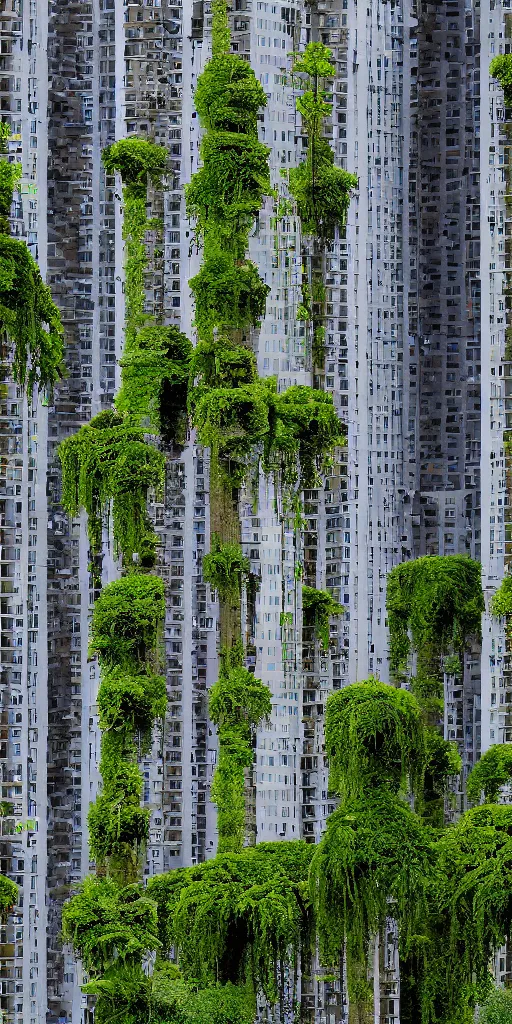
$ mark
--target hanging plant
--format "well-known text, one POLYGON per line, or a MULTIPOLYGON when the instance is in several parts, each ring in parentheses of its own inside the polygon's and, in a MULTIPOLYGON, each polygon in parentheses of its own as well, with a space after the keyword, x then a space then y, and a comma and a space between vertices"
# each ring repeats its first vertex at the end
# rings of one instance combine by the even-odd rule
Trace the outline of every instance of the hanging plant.
POLYGON ((330 618, 343 614, 344 609, 332 596, 328 591, 315 589, 311 587, 302 586, 303 626, 307 629, 311 629, 315 638, 320 641, 324 650, 328 650, 329 646, 330 626, 330 618))
POLYGON ((425 914, 427 881, 431 874, 432 844, 429 832, 407 804, 400 802, 382 786, 375 791, 348 800, 329 817, 325 835, 315 850, 310 873, 311 896, 314 906, 324 962, 332 962, 338 956, 346 938, 350 942, 353 954, 362 964, 368 964, 371 940, 385 924, 391 912, 398 924, 402 941, 417 930, 425 914))
POLYGON ((236 544, 224 543, 214 534, 211 541, 211 552, 203 557, 202 570, 203 580, 210 584, 212 588, 218 591, 220 599, 235 605, 239 604, 242 585, 250 570, 249 560, 244 556, 240 547, 236 544))
POLYGON ((197 402, 194 414, 194 421, 200 443, 213 449, 220 459, 227 463, 226 472, 231 478, 234 486, 240 486, 247 470, 249 458, 268 431, 268 405, 270 390, 274 382, 271 379, 236 388, 213 388, 204 392, 197 402))
POLYGON ((390 666, 393 672, 404 671, 411 648, 417 652, 419 668, 428 675, 439 673, 439 658, 450 650, 460 653, 471 636, 479 639, 481 632, 481 617, 484 607, 481 583, 481 569, 480 564, 462 555, 427 556, 396 566, 388 575, 386 604, 390 634, 390 666))
POLYGON ((0 331, 5 332, 14 347, 12 373, 16 382, 30 392, 35 385, 40 389, 51 389, 62 375, 63 345, 63 332, 59 312, 52 299, 50 289, 43 283, 39 269, 24 241, 0 234, 0 331))
POLYGON ((93 554, 101 550, 103 514, 107 517, 111 500, 115 549, 129 563, 136 552, 140 555, 143 564, 154 565, 154 551, 153 530, 147 514, 147 493, 149 488, 154 488, 158 494, 162 494, 165 469, 165 456, 143 440, 144 436, 141 429, 130 425, 112 410, 102 413, 60 444, 58 451, 62 467, 62 503, 70 516, 76 516, 83 507, 87 513, 89 541, 93 554))
POLYGON ((283 483, 290 485, 298 484, 300 489, 318 486, 320 474, 328 467, 335 448, 346 444, 346 427, 338 418, 331 395, 319 390, 303 385, 293 385, 282 394, 270 393, 269 408, 269 430, 264 442, 264 453, 263 464, 266 472, 281 471, 283 483))
POLYGON ((165 611, 164 584, 158 577, 146 575, 130 575, 114 581, 104 588, 94 606, 90 634, 89 657, 98 656, 103 667, 118 666, 130 670, 158 662, 158 647, 165 611))
POLYGON ((210 335, 215 326, 222 329, 254 326, 265 315, 266 299, 270 289, 260 278, 255 264, 247 259, 235 259, 231 253, 216 248, 206 257, 199 272, 189 283, 195 302, 195 323, 201 337, 210 335))
POLYGON ((302 840, 292 842, 266 843, 190 868, 183 869, 153 878, 148 882, 148 895, 158 903, 162 940, 166 949, 175 948, 184 971, 201 985, 207 985, 216 979, 225 982, 252 982, 256 991, 260 988, 270 1002, 275 1002, 288 971, 296 965, 300 948, 309 948, 310 924, 307 876, 313 848, 302 840))
POLYGON ((110 865, 110 873, 115 877, 118 873, 115 866, 117 860, 120 864, 119 876, 131 875, 130 868, 133 864, 135 874, 137 862, 149 836, 149 824, 150 810, 140 806, 141 791, 137 798, 130 799, 125 790, 119 789, 118 795, 101 794, 90 807, 88 815, 89 843, 91 857, 101 865, 109 860, 115 863, 110 865))
POLYGON ((236 344, 229 339, 222 336, 217 336, 212 341, 199 341, 193 351, 190 365, 189 408, 193 412, 200 398, 204 396, 212 389, 236 389, 245 385, 256 383, 258 379, 255 356, 250 349, 236 344))
POLYGON ((401 789, 419 792, 423 778, 425 746, 421 709, 413 695, 406 690, 393 687, 371 678, 366 681, 348 686, 330 695, 326 703, 325 737, 326 748, 330 761, 330 788, 344 797, 361 797, 375 786, 386 787, 391 794, 401 789))
POLYGON ((468 799, 473 802, 479 802, 483 792, 486 803, 494 803, 498 801, 501 789, 512 781, 512 744, 505 743, 491 746, 481 757, 472 769, 467 779, 466 792, 468 799))

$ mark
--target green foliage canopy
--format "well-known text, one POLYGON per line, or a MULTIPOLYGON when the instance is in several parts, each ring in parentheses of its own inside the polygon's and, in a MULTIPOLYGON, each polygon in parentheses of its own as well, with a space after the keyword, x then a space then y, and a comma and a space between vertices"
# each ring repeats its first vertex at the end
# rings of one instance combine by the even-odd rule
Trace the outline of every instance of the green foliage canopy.
POLYGON ((223 855, 196 867, 181 869, 150 879, 147 894, 158 903, 161 941, 167 950, 172 946, 179 952, 179 961, 187 975, 206 985, 215 980, 237 982, 249 980, 273 1003, 278 996, 280 978, 287 967, 295 964, 302 943, 309 947, 310 922, 307 877, 313 848, 302 841, 265 843, 236 854, 223 855))
POLYGON ((489 71, 490 75, 498 81, 502 88, 504 93, 505 106, 512 106, 512 54, 501 54, 494 57, 490 64, 489 71))
POLYGON ((72 943, 75 951, 82 961, 87 972, 94 977, 100 975, 117 960, 137 962, 161 947, 158 937, 157 903, 145 894, 142 886, 137 884, 121 887, 111 879, 89 876, 83 882, 78 893, 63 907, 62 928, 64 941, 72 943))
POLYGON ((498 801, 500 789, 512 781, 512 744, 505 743, 493 745, 485 752, 474 766, 468 776, 466 790, 468 799, 474 802, 479 802, 483 791, 486 803, 493 803, 498 801))
POLYGON ((168 164, 167 151, 165 147, 141 137, 132 136, 118 141, 108 146, 103 150, 102 158, 107 174, 113 174, 117 170, 120 174, 128 196, 133 197, 146 197, 147 192, 148 178, 155 187, 161 187, 162 177, 166 172, 168 164))
POLYGON ((438 658, 452 648, 459 653, 470 637, 480 638, 481 632, 481 616, 484 609, 480 564, 462 555, 444 556, 426 556, 398 565, 388 574, 387 607, 390 636, 390 665, 393 672, 403 671, 412 646, 418 653, 419 660, 429 662, 433 656, 438 658))

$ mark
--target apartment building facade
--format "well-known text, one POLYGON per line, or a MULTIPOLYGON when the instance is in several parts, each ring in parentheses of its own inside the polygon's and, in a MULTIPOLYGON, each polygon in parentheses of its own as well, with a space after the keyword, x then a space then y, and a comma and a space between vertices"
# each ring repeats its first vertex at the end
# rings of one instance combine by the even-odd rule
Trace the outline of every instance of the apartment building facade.
MULTIPOLYGON (((318 839, 330 809, 322 733, 325 701, 331 689, 374 674, 387 681, 386 574, 398 562, 424 554, 466 553, 481 560, 487 597, 502 577, 507 559, 505 303, 508 171, 502 95, 486 73, 492 56, 509 45, 506 3, 321 0, 232 0, 232 48, 250 61, 268 96, 259 135, 270 148, 271 178, 279 198, 267 197, 251 240, 251 254, 270 289, 265 318, 253 339, 260 375, 277 375, 279 387, 310 383, 330 391, 348 430, 348 443, 325 488, 305 493, 303 544, 282 524, 271 481, 263 480, 242 501, 242 544, 261 583, 246 637, 248 660, 273 693, 273 720, 258 733, 253 774, 255 839, 318 839), (315 38, 330 46, 336 68, 328 135, 339 165, 358 175, 359 188, 349 210, 347 226, 322 253, 308 247, 294 213, 279 214, 287 170, 299 161, 305 147, 288 54, 315 38), (326 357, 323 371, 314 370, 302 322, 297 317, 303 269, 320 260, 326 277, 326 357), (347 611, 332 624, 329 655, 302 630, 298 565, 309 584, 328 587, 347 611), (292 627, 282 618, 283 608, 295 611, 292 627)), ((209 55, 211 18, 208 0, 90 0, 0 0, 2 118, 11 124, 10 154, 23 165, 22 188, 12 211, 12 232, 28 241, 60 307, 66 335, 66 374, 49 405, 43 395, 26 400, 6 374, 1 401, 1 789, 23 831, 0 837, 2 867, 23 889, 23 904, 1 932, 0 1006, 8 1024, 82 1024, 88 1013, 78 967, 59 939, 61 907, 72 887, 89 871, 87 809, 98 788, 97 666, 87 660, 88 621, 94 596, 84 518, 70 522, 60 506, 59 442, 111 403, 118 385, 124 309, 121 182, 106 177, 100 161, 103 146, 128 134, 145 134, 168 147, 168 190, 153 197, 152 213, 164 217, 164 241, 147 284, 147 309, 195 337, 189 282, 201 259, 185 212, 183 188, 199 165, 200 130, 193 104, 194 85, 209 55)), ((217 743, 207 716, 207 690, 217 677, 217 607, 200 573, 209 538, 209 456, 191 438, 183 449, 168 447, 165 501, 151 509, 160 538, 158 569, 168 588, 165 641, 169 705, 166 722, 143 766, 145 800, 152 810, 146 876, 203 859, 215 854, 215 809, 208 798, 217 743)), ((463 679, 447 677, 446 730, 460 745, 467 769, 490 743, 508 739, 508 657, 500 625, 487 616, 481 649, 467 656, 463 679)), ((382 1021, 399 1021, 396 951, 391 931, 380 952, 382 1021)), ((345 1019, 340 994, 316 984, 302 994, 319 1022, 345 1019)), ((103 583, 119 573, 106 533, 102 566, 103 583)))

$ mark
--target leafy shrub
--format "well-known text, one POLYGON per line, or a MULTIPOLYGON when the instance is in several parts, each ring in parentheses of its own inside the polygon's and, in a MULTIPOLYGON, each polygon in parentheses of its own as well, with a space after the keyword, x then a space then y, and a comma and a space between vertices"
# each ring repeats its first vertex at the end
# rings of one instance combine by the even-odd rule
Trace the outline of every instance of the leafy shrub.
POLYGON ((0 875, 0 920, 5 921, 7 917, 19 902, 19 893, 18 886, 10 879, 3 875, 0 875))
POLYGON ((371 678, 367 681, 350 685, 330 695, 326 705, 325 742, 330 761, 330 787, 343 796, 361 796, 366 789, 369 793, 374 785, 385 786, 392 792, 397 792, 400 787, 406 788, 410 779, 413 789, 419 791, 422 780, 425 756, 424 737, 421 709, 414 696, 404 689, 398 689, 371 678))
POLYGON ((358 177, 334 165, 334 155, 326 139, 316 139, 312 145, 308 157, 295 168, 289 170, 289 189, 297 204, 297 210, 301 221, 303 232, 323 238, 333 238, 336 226, 343 227, 345 223, 352 192, 358 186, 358 177))
POLYGON ((317 486, 319 475, 328 465, 335 448, 345 444, 346 428, 339 419, 333 404, 332 395, 305 385, 293 385, 281 394, 271 393, 269 400, 269 431, 264 444, 264 467, 266 471, 280 470, 285 483, 292 484, 299 482, 300 489, 317 486))
POLYGON ((111 729, 128 729, 145 733, 151 729, 155 719, 163 717, 166 709, 166 684, 163 676, 142 674, 130 675, 116 667, 103 673, 97 699, 100 717, 100 728, 105 731, 111 729))
POLYGON ((137 884, 121 887, 111 879, 91 876, 84 880, 77 895, 64 905, 62 923, 64 941, 72 943, 76 954, 82 960, 85 970, 95 977, 117 961, 139 961, 160 947, 157 926, 157 903, 145 894, 142 886, 137 884))
POLYGON ((257 131, 257 111, 267 105, 266 95, 249 64, 237 55, 225 53, 211 59, 198 79, 194 100, 197 112, 203 127, 211 131, 238 132, 255 135, 257 131))
POLYGON ((214 340, 199 342, 193 351, 190 366, 189 407, 193 411, 199 399, 212 389, 236 388, 257 382, 256 360, 253 351, 243 346, 237 345, 228 339, 218 335, 214 340))
POLYGON ((125 348, 121 361, 121 388, 115 400, 116 409, 122 414, 126 413, 139 422, 159 431, 164 429, 167 436, 179 441, 185 439, 188 381, 192 346, 188 338, 174 326, 153 325, 142 328, 136 335, 133 343, 125 348))
POLYGON ((131 575, 112 582, 104 588, 95 604, 91 623, 89 653, 90 657, 98 656, 103 666, 140 667, 157 660, 157 648, 165 612, 164 585, 161 579, 147 575, 131 575))
POLYGON ((62 466, 62 503, 70 516, 76 516, 82 506, 87 511, 89 540, 93 554, 101 549, 102 527, 102 513, 107 514, 112 500, 113 530, 116 549, 129 562, 135 553, 146 557, 146 564, 154 565, 154 548, 149 547, 153 532, 147 513, 146 501, 148 489, 153 486, 159 494, 163 488, 165 468, 165 456, 154 447, 143 440, 144 434, 140 428, 131 426, 112 410, 99 415, 73 435, 61 442, 58 451, 62 466))
POLYGON ((168 160, 166 148, 143 138, 133 136, 118 141, 108 146, 103 150, 102 158, 107 174, 113 174, 117 170, 120 174, 128 195, 133 196, 146 196, 148 177, 155 186, 161 187, 162 176, 167 170, 168 160))
POLYGON ((498 801, 500 789, 512 781, 512 744, 505 743, 492 745, 481 757, 472 769, 468 777, 466 790, 468 799, 474 802, 479 802, 483 791, 486 803, 493 803, 498 801))
POLYGON ((493 58, 490 64, 489 71, 490 75, 498 81, 502 88, 504 93, 505 106, 512 106, 512 54, 500 54, 493 58))
POLYGON ((270 289, 260 278, 255 264, 247 259, 235 260, 230 252, 216 249, 206 257, 198 274, 188 281, 195 301, 195 323, 201 336, 210 335, 214 327, 227 328, 245 327, 256 324, 265 315, 266 299, 270 289))
POLYGON ((197 220, 199 231, 204 232, 207 223, 215 222, 216 231, 232 235, 238 226, 249 225, 261 206, 264 194, 270 194, 270 180, 268 162, 269 149, 252 136, 223 131, 207 132, 202 142, 201 151, 203 166, 193 177, 191 182, 185 188, 188 215, 197 220))
POLYGON ((406 663, 411 647, 418 652, 419 668, 428 670, 433 657, 436 664, 432 669, 440 671, 440 657, 451 648, 460 651, 470 636, 480 637, 481 617, 484 607, 481 582, 481 568, 478 563, 462 555, 443 556, 426 556, 398 565, 388 574, 387 595, 387 607, 390 636, 390 666, 394 672, 400 671, 406 663))

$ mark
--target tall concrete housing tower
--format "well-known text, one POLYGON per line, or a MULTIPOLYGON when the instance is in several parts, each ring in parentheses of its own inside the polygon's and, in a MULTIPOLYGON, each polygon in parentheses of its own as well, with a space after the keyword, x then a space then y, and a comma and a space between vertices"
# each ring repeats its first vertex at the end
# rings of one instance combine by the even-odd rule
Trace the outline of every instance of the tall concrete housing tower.
MULTIPOLYGON (((260 137, 269 147, 274 196, 266 198, 250 242, 252 256, 271 291, 255 345, 259 374, 277 376, 279 388, 306 382, 330 391, 348 430, 348 445, 323 488, 305 493, 303 547, 281 526, 271 481, 260 480, 243 502, 242 543, 261 588, 248 615, 247 658, 272 692, 272 721, 258 732, 253 777, 253 827, 255 840, 319 839, 330 809, 323 739, 324 704, 330 690, 374 674, 387 681, 386 574, 399 562, 425 554, 467 553, 482 561, 485 595, 493 594, 507 563, 506 385, 511 365, 505 347, 505 293, 510 213, 503 196, 511 191, 501 91, 488 77, 489 61, 512 45, 507 3, 411 0, 232 0, 232 49, 251 63, 268 97, 259 122, 260 137), (311 40, 322 40, 333 52, 332 122, 326 130, 338 164, 359 176, 346 227, 322 252, 308 247, 295 215, 279 203, 287 194, 282 173, 299 162, 305 146, 288 55, 311 40), (314 372, 298 310, 303 269, 323 260, 326 284, 324 370, 314 372), (332 626, 329 654, 303 629, 299 577, 311 585, 329 588, 346 611, 332 626), (293 626, 282 618, 282 608, 293 610, 293 626)), ((0 395, 0 757, 3 794, 22 830, 0 838, 0 868, 20 884, 24 901, 0 931, 0 1006, 7 1024, 85 1024, 91 1017, 74 956, 60 944, 61 910, 72 886, 89 872, 87 809, 98 788, 97 666, 87 660, 88 621, 94 597, 85 519, 69 520, 62 510, 58 443, 111 403, 119 383, 124 305, 121 183, 102 169, 101 151, 109 142, 133 134, 147 135, 168 148, 167 191, 151 198, 152 213, 164 219, 164 243, 150 242, 154 274, 146 278, 146 308, 195 338, 189 281, 201 259, 185 211, 183 188, 199 165, 200 130, 193 103, 195 84, 212 50, 209 0, 0 0, 0 104, 12 131, 9 152, 24 167, 21 188, 12 210, 12 233, 27 240, 60 308, 66 335, 66 375, 51 401, 24 398, 6 374, 0 395)), ((157 569, 166 583, 165 655, 169 705, 164 730, 143 762, 144 800, 153 812, 145 876, 212 857, 216 849, 216 811, 209 798, 218 742, 207 714, 207 692, 218 670, 218 608, 200 572, 209 534, 209 456, 191 437, 184 448, 167 447, 166 500, 150 509, 160 540, 157 569)), ((466 769, 490 743, 510 740, 510 655, 497 622, 485 619, 482 648, 467 656, 463 679, 447 677, 446 730, 463 751, 466 769)), ((393 1024, 400 1019, 396 955, 392 933, 381 948, 382 1021, 393 1024)), ((339 993, 314 985, 302 994, 318 1021, 345 1019, 339 993)), ((101 570, 104 584, 119 573, 106 531, 101 570)))

